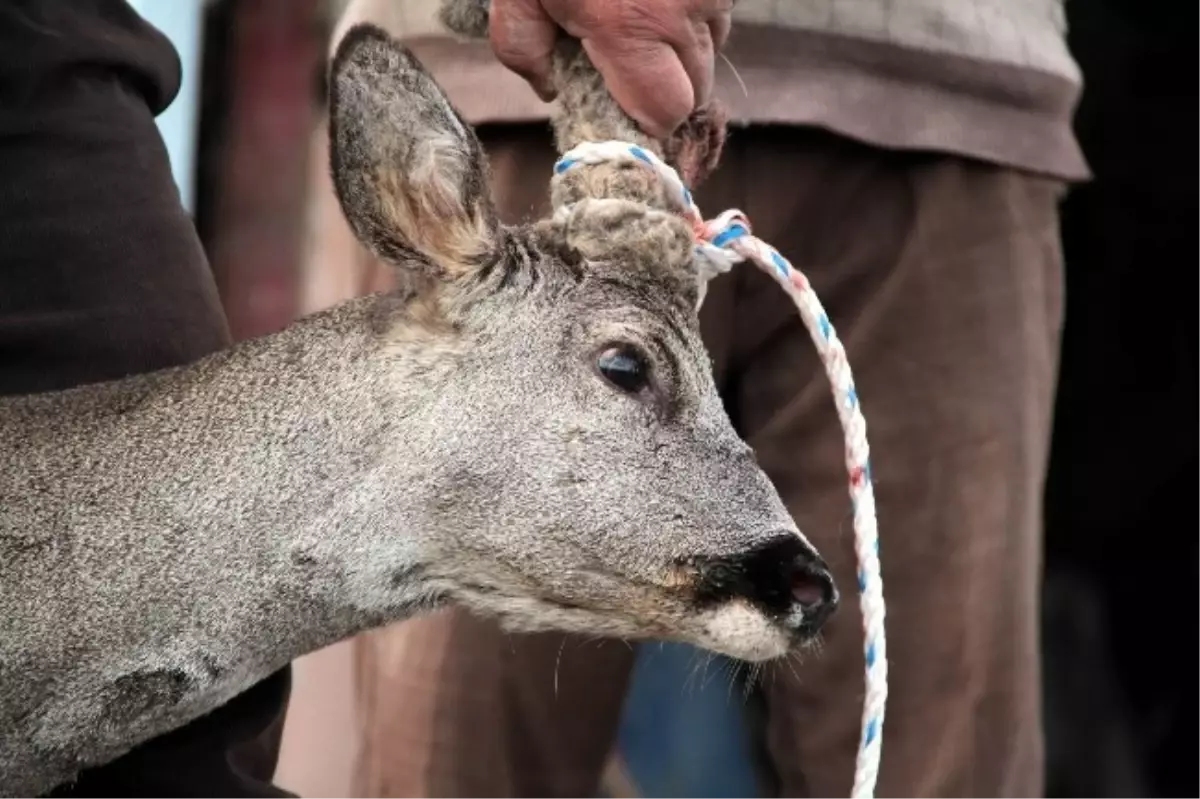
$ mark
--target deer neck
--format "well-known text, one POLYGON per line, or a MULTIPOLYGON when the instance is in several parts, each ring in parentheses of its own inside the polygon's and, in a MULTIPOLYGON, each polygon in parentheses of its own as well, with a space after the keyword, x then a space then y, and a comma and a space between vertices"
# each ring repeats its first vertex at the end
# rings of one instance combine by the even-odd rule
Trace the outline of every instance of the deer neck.
POLYGON ((0 616, 30 617, 19 651, 8 652, 0 641, 0 661, 28 662, 27 683, 0 688, 0 709, 35 704, 20 734, 43 754, 87 726, 122 731, 122 740, 95 740, 98 757, 205 713, 289 661, 369 627, 406 617, 437 598, 426 582, 429 489, 422 482, 423 455, 436 428, 427 414, 447 373, 421 336, 408 334, 403 298, 376 295, 312 317, 275 336, 249 342, 184 368, 63 392, 0 402, 0 560, 5 563, 5 586, 0 588, 0 616), (129 691, 165 685, 179 696, 125 704, 129 691))
MULTIPOLYGON (((295 639, 289 647, 280 639, 269 651, 297 654, 378 623, 379 618, 405 615, 428 595, 418 576, 424 572, 428 492, 422 478, 431 432, 430 407, 452 366, 421 324, 409 318, 411 306, 402 296, 378 294, 302 321, 288 330, 173 374, 146 399, 146 422, 137 429, 138 436, 179 448, 167 454, 172 468, 140 476, 159 488, 156 506, 173 505, 172 519, 262 565, 262 583, 307 605, 305 624, 296 624, 287 601, 267 601, 295 639), (307 625, 310 639, 296 631, 307 625)), ((162 531, 165 516, 147 520, 162 531)), ((213 560, 229 563, 234 552, 213 560)))

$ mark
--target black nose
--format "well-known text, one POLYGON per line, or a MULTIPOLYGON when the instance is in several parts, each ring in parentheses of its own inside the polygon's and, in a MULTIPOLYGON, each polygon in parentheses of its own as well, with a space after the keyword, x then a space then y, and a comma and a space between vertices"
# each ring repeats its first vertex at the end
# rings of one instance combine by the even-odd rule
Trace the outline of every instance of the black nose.
POLYGON ((826 564, 815 551, 794 534, 786 533, 757 547, 739 554, 693 562, 698 574, 696 597, 704 603, 726 601, 736 598, 746 599, 768 615, 793 628, 802 635, 814 635, 837 607, 839 594, 826 564))
POLYGON ((836 609, 840 598, 835 584, 826 566, 819 557, 798 568, 792 576, 792 595, 801 610, 798 628, 801 633, 815 635, 836 609))

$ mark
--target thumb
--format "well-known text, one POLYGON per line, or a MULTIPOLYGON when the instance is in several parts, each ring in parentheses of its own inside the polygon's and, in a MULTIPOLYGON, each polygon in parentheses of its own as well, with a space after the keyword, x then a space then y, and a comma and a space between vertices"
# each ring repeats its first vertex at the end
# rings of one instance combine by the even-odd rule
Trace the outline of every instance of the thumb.
POLYGON ((489 16, 489 36, 494 53, 501 63, 524 78, 544 101, 553 100, 555 92, 551 77, 551 58, 559 30, 557 24, 545 12, 539 0, 492 0, 489 16))
POLYGON ((583 45, 591 61, 600 73, 612 97, 646 133, 655 138, 664 139, 689 116, 696 104, 694 87, 676 51, 666 42, 648 39, 619 41, 584 38, 583 45))

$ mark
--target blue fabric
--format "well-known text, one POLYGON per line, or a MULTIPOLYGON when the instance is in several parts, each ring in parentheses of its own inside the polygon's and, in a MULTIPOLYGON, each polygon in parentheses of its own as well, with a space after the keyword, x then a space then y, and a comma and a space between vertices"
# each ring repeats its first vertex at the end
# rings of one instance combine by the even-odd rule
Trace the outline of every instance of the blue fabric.
POLYGON ((618 748, 627 770, 644 797, 753 797, 759 795, 746 705, 741 682, 731 684, 733 664, 718 656, 704 668, 697 665, 709 656, 687 645, 654 643, 640 646, 618 737, 618 748))

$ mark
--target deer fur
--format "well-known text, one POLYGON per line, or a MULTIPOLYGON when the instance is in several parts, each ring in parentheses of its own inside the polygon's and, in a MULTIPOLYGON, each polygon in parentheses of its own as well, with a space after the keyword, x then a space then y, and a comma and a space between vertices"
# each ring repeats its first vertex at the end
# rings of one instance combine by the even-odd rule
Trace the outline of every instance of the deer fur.
MULTIPOLYGON (((495 220, 480 143, 424 69, 384 32, 365 24, 348 32, 331 63, 331 166, 339 201, 358 238, 404 276, 404 289, 352 301, 184 367, 56 393, 0 400, 0 793, 36 795, 212 710, 288 662, 353 634, 452 602, 499 618, 513 630, 556 629, 612 636, 678 639, 752 661, 773 658, 810 637, 837 600, 831 580, 724 413, 699 334, 691 235, 647 173, 622 167, 574 170, 554 181, 556 203, 572 202, 570 214, 510 229, 495 220), (599 372, 596 355, 615 344, 644 352, 650 381, 636 392, 623 391, 599 372)), ((600 134, 596 121, 577 130, 600 134)))

